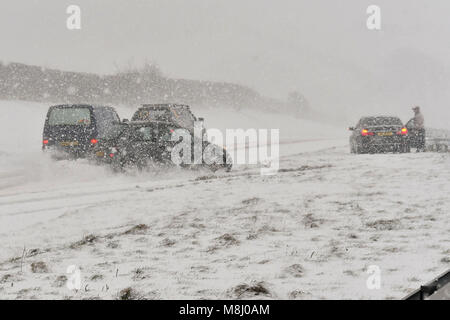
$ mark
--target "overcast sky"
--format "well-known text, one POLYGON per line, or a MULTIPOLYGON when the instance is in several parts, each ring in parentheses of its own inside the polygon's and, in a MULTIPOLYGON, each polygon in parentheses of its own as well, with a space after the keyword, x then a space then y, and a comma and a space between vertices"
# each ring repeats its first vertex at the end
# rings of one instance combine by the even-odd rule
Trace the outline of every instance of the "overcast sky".
POLYGON ((393 1, 337 0, 132 0, 2 0, 0 4, 0 60, 29 63, 68 70, 111 73, 130 64, 138 65, 146 61, 155 61, 165 74, 172 77, 237 82, 251 87, 268 96, 284 98, 290 90, 300 90, 318 108, 354 114, 355 108, 401 114, 403 118, 409 118, 412 104, 421 104, 430 121, 450 126, 448 108, 450 72, 450 1, 400 0, 393 1), (82 12, 82 30, 72 32, 66 28, 66 7, 71 4, 80 5, 82 12), (366 9, 371 3, 381 6, 382 31, 369 31, 366 27, 366 9))

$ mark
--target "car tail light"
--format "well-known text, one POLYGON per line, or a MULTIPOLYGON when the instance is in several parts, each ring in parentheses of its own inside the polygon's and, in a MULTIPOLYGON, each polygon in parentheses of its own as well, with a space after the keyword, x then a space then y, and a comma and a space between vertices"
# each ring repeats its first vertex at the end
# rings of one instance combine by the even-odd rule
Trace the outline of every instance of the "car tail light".
POLYGON ((402 130, 397 133, 397 134, 402 135, 407 135, 408 133, 408 129, 405 127, 401 129, 402 130))
POLYGON ((96 139, 92 139, 90 140, 91 144, 95 144, 94 145, 98 143, 98 140, 96 139))
POLYGON ((363 129, 361 132, 361 135, 364 136, 373 136, 374 134, 373 132, 369 132, 367 129, 363 129))
POLYGON ((49 140, 45 139, 43 141, 44 146, 45 144, 46 146, 49 142, 49 140))

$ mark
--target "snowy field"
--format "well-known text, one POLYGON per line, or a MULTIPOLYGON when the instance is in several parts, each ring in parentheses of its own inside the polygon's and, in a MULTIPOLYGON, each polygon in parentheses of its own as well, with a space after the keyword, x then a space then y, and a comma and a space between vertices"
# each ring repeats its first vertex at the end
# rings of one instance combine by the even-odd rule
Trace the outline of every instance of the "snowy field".
MULTIPOLYGON (((261 176, 257 167, 238 167, 229 173, 185 170, 136 172, 118 175, 83 161, 51 161, 41 153, 42 126, 48 105, 25 102, 0 102, 3 117, 0 132, 0 299, 113 299, 120 298, 173 299, 252 298, 261 299, 399 299, 447 269, 450 263, 450 160, 449 155, 436 153, 414 154, 351 155, 348 150, 348 134, 344 128, 336 128, 274 114, 207 110, 194 110, 198 116, 205 116, 207 128, 280 128, 280 172, 273 176, 261 176), (67 267, 74 264, 81 269, 82 289, 73 292, 66 287, 67 267), (369 290, 366 285, 367 267, 377 265, 381 271, 381 289, 369 290)), ((118 108, 121 117, 130 118, 133 109, 118 108)))

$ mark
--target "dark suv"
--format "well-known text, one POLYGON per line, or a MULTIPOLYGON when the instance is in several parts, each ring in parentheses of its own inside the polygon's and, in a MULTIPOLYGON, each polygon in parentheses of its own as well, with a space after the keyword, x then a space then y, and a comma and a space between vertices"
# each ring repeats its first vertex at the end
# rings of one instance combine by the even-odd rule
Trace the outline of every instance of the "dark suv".
POLYGON ((402 152, 400 153, 410 152, 410 147, 408 141, 408 129, 404 126, 402 122, 398 117, 386 116, 377 116, 373 117, 362 117, 355 127, 350 127, 349 130, 353 131, 350 140, 350 149, 352 153, 359 153, 394 152, 402 152))
POLYGON ((68 155, 74 158, 93 156, 97 145, 101 142, 102 139, 108 137, 120 124, 120 119, 114 108, 105 106, 97 106, 86 104, 61 105, 51 106, 48 111, 45 121, 43 133, 43 150, 51 150, 56 151, 60 154, 68 155))
MULTIPOLYGON (((173 140, 172 136, 178 129, 185 130, 185 128, 170 122, 162 121, 131 121, 121 124, 120 129, 115 131, 116 135, 111 135, 112 139, 104 140, 104 143, 98 145, 96 154, 104 154, 105 156, 103 160, 110 163, 114 169, 119 170, 129 166, 136 167, 139 169, 143 169, 151 163, 174 165, 172 158, 172 151, 184 139, 178 140, 173 140)), ((187 163, 178 163, 183 167, 188 167, 205 166, 215 171, 223 167, 226 171, 230 171, 232 167, 232 162, 231 158, 225 149, 196 137, 187 130, 187 134, 190 139, 190 148, 191 154, 188 158, 187 163), (194 164, 194 153, 197 149, 200 153, 201 158, 198 164, 194 164)))

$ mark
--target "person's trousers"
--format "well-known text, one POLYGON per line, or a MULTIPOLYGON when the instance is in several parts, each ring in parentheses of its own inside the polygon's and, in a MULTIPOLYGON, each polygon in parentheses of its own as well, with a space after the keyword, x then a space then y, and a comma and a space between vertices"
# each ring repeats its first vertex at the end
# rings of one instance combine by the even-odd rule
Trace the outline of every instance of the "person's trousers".
POLYGON ((420 150, 425 151, 425 129, 417 129, 417 133, 416 137, 417 141, 417 149, 420 150))

